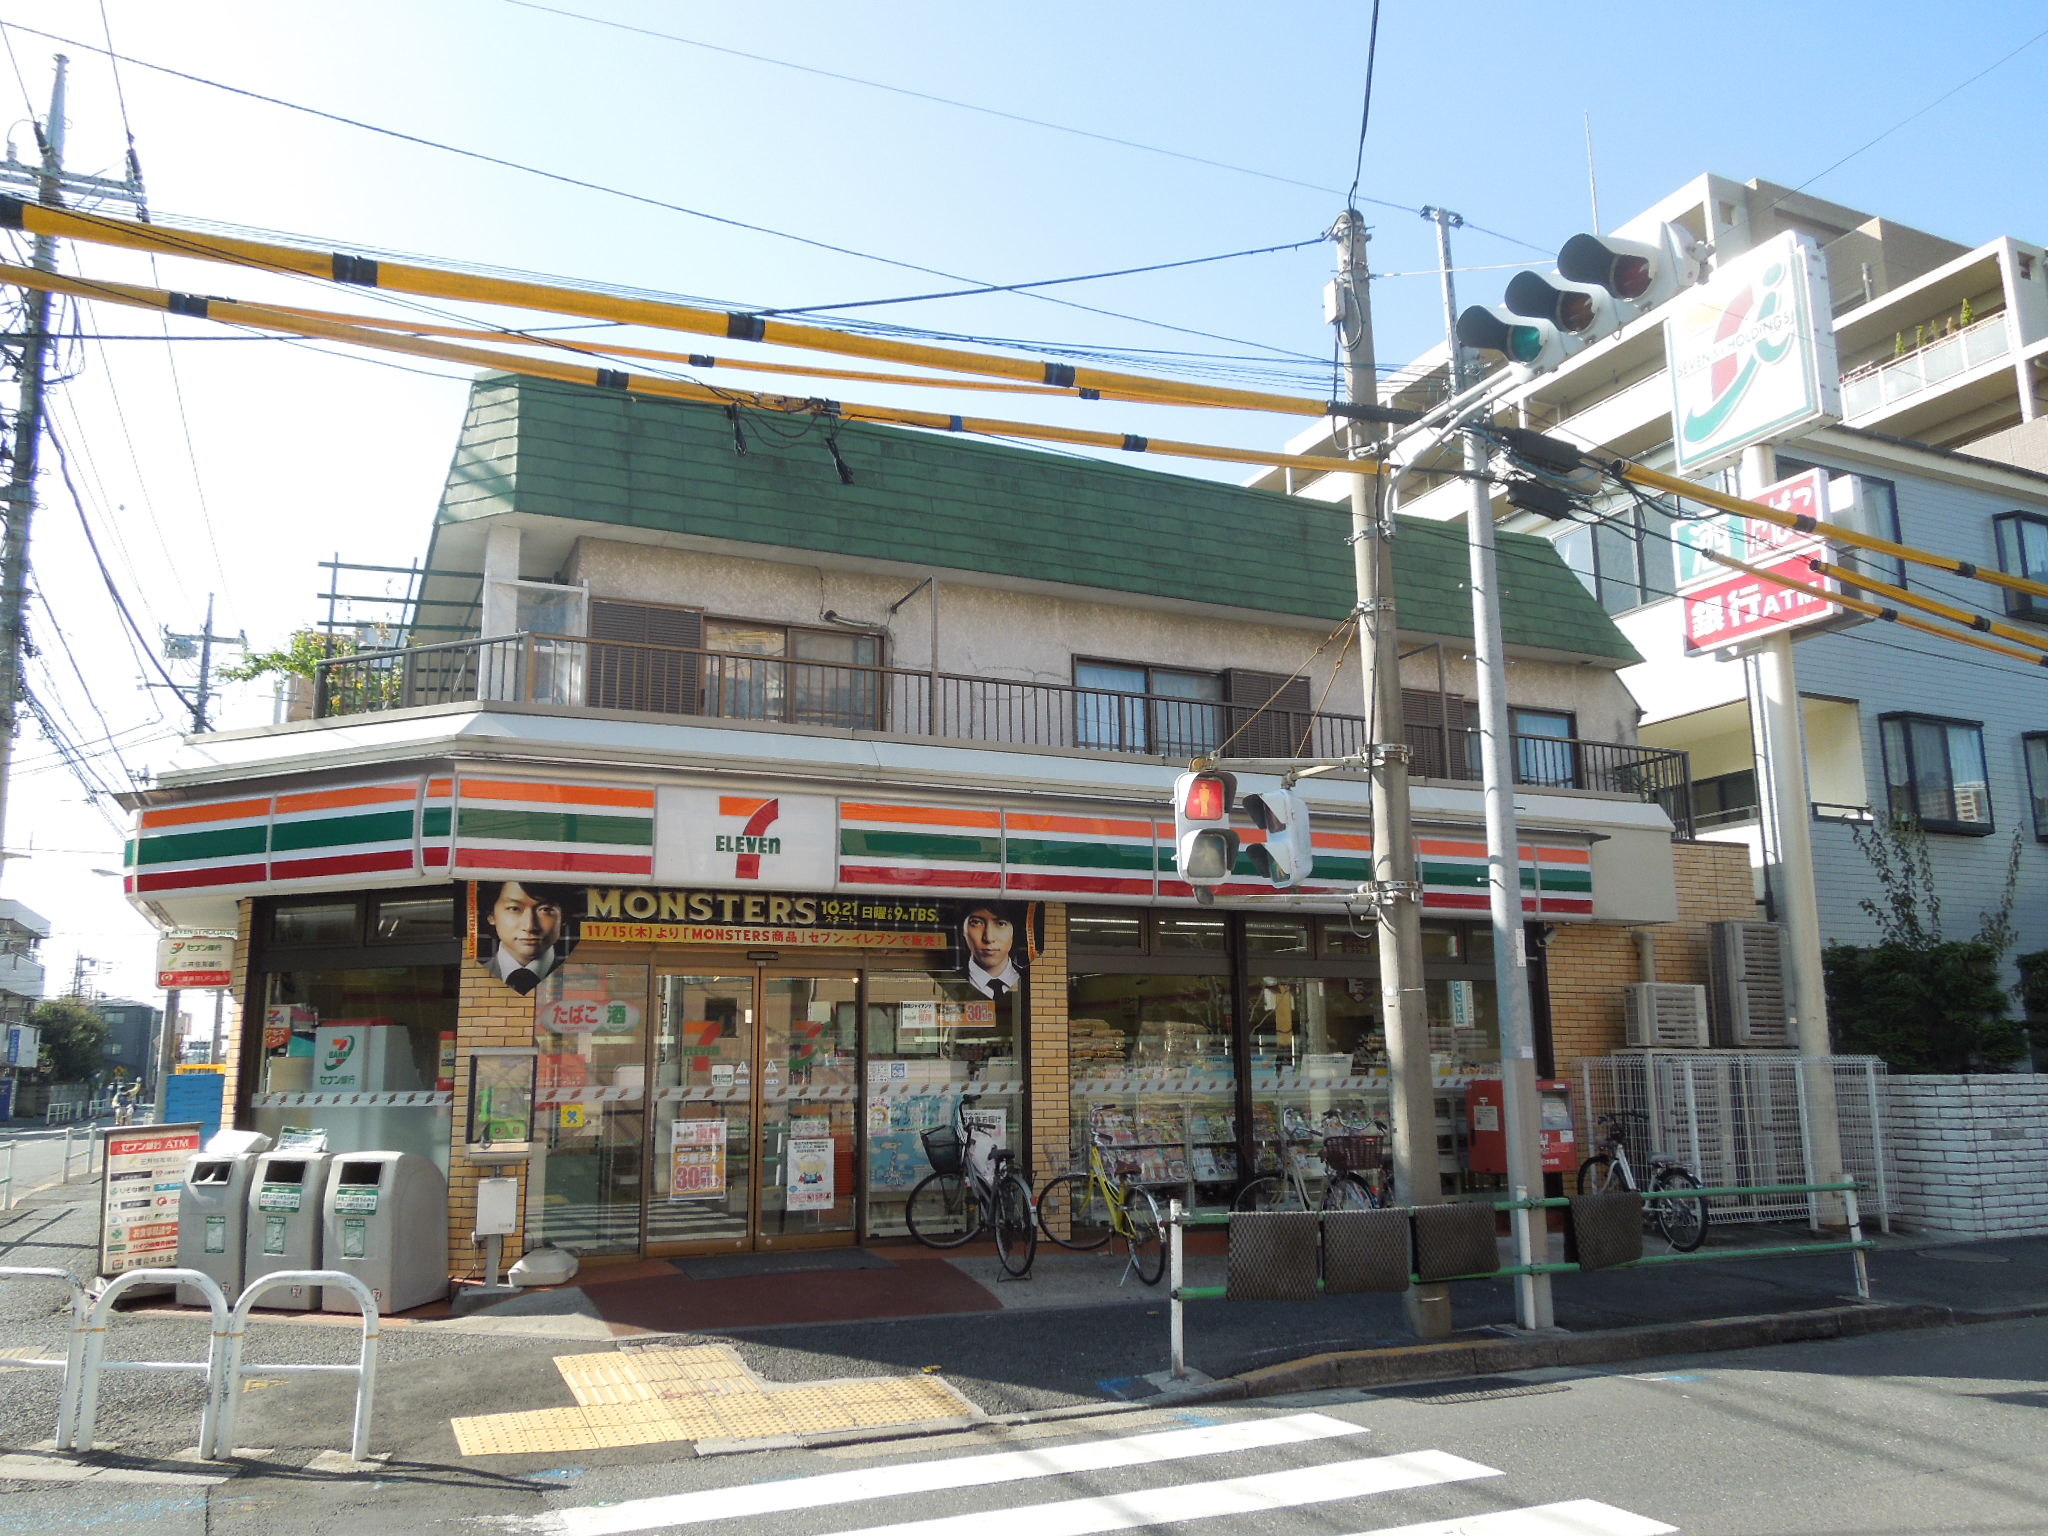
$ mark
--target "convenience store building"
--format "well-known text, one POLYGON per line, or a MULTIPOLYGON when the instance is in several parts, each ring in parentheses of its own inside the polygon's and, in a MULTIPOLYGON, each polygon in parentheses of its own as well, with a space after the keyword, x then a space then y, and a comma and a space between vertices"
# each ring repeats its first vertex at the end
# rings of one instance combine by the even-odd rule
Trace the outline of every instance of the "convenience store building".
MULTIPOLYGON (((1273 494, 927 435, 835 424, 764 434, 720 411, 535 381, 479 380, 423 565, 387 650, 338 659, 290 724, 202 736, 137 804, 128 889, 165 925, 238 930, 241 1010, 225 1081, 236 1126, 321 1126, 335 1147, 425 1153, 450 1173, 449 1264, 472 1269, 475 1180, 509 1171, 522 1179, 523 1247, 548 1239, 593 1257, 867 1242, 901 1234, 904 1196, 925 1168, 917 1136, 970 1090, 1040 1178, 1071 1165, 1091 1125, 1130 1145, 1149 1178, 1203 1207, 1226 1203, 1239 1171, 1289 1129, 1359 1129, 1386 1112, 1375 940, 1344 899, 1369 873, 1368 786, 1340 775, 1308 781, 1318 861, 1308 886, 1283 898, 1247 873, 1205 909, 1173 872, 1169 785, 1194 754, 1338 756, 1366 743, 1355 652, 1333 638, 1351 608, 1341 518, 1273 494)), ((1705 923, 1753 914, 1741 851, 1687 841, 1686 759, 1634 743, 1635 706, 1614 675, 1636 655, 1545 542, 1502 536, 1528 945, 1544 1073, 1621 1044, 1622 987, 1639 976, 1633 930, 1652 927, 1660 980, 1703 981, 1705 923)), ((1427 984, 1444 1190, 1478 1189, 1461 1122, 1465 1085, 1498 1062, 1460 530, 1423 522, 1397 540, 1406 718, 1425 891, 1427 984)))

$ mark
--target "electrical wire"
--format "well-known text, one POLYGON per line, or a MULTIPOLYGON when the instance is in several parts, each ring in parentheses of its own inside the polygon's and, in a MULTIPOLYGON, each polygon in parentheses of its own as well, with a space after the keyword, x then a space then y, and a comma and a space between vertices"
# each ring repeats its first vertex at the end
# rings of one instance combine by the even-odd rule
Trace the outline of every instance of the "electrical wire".
POLYGON ((1373 0, 1371 14, 1361 121, 1357 140, 1354 173, 1350 187, 1345 196, 1346 206, 1356 213, 1358 187, 1362 178, 1363 163, 1371 110, 1375 72, 1377 39, 1381 8, 1380 0, 1373 0))
MULTIPOLYGON (((67 46, 83 48, 135 66, 353 128, 580 189, 610 195, 728 227, 789 241, 830 253, 883 264, 955 282, 974 283, 980 281, 964 275, 859 250, 676 203, 394 129, 202 77, 17 23, 0 20, 0 29, 14 29, 67 46)), ((1028 291, 1022 296, 1110 318, 1217 341, 1285 353, 1285 349, 1028 291)))

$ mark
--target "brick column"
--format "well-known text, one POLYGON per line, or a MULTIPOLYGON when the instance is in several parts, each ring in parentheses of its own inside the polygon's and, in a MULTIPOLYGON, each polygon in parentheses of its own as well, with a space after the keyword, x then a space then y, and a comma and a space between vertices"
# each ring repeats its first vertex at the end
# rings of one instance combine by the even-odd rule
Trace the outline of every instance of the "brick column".
POLYGON ((466 958, 460 966, 451 1140, 449 1164, 448 1255, 451 1273, 462 1275, 480 1268, 484 1250, 470 1238, 476 1222, 476 1187, 479 1179, 515 1173, 522 1179, 521 1229, 505 1239, 504 1252, 508 1264, 524 1252, 524 1182, 528 1173, 526 1165, 488 1165, 472 1163, 464 1154, 468 1115, 470 1059, 477 1047, 533 1046, 535 1002, 533 995, 521 996, 492 973, 487 963, 466 958))
MULTIPOLYGON (((250 1001, 253 898, 242 898, 237 905, 237 925, 233 982, 228 990, 230 1006, 224 1012, 224 1072, 222 1078, 222 1126, 233 1126, 239 1083, 243 1068, 244 1044, 241 1023, 249 1006, 262 1010, 263 998, 259 996, 250 1001)), ((176 1019, 166 1020, 165 1028, 176 1028, 176 1019)))
POLYGON ((1070 1130, 1071 1073, 1069 1049, 1068 953, 1068 910, 1065 903, 1047 902, 1044 909, 1045 948, 1031 967, 1029 978, 1031 1033, 1029 1059, 1029 1106, 1034 1164, 1030 1179, 1034 1190, 1048 1177, 1071 1167, 1070 1130))

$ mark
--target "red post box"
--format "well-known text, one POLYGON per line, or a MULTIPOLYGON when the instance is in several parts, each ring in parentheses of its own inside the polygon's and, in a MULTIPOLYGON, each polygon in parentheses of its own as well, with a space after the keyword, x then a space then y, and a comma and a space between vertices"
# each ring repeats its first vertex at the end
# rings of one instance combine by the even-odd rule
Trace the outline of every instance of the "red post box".
MULTIPOLYGON (((1474 1079, 1468 1084, 1469 1172, 1501 1175, 1507 1172, 1504 1085, 1499 1079, 1474 1079)), ((1539 1134, 1542 1147, 1543 1172, 1571 1172, 1581 1161, 1571 1118, 1568 1083, 1541 1079, 1537 1084, 1539 1134)))

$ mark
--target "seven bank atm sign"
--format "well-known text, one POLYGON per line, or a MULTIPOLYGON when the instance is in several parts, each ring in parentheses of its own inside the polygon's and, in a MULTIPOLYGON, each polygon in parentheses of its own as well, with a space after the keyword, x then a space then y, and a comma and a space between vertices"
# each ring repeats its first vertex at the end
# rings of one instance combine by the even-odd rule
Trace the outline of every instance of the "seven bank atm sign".
POLYGON ((727 792, 666 786, 657 793, 655 882, 683 886, 760 886, 778 889, 830 889, 837 877, 837 801, 827 796, 727 792))
MULTIPOLYGON (((1686 654, 1693 655, 1731 650, 1774 633, 1839 617, 1840 608, 1813 592, 1797 590, 1742 572, 1734 572, 1706 557, 1708 551, 1726 555, 1808 588, 1833 589, 1835 582, 1814 572, 1808 561, 1829 551, 1825 541, 1768 522, 1731 516, 1694 520, 1678 525, 1678 562, 1686 654)), ((1766 488, 1752 499, 1781 510, 1808 517, 1825 517, 1830 494, 1826 471, 1815 468, 1766 488)))

